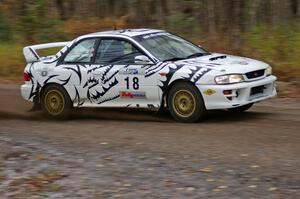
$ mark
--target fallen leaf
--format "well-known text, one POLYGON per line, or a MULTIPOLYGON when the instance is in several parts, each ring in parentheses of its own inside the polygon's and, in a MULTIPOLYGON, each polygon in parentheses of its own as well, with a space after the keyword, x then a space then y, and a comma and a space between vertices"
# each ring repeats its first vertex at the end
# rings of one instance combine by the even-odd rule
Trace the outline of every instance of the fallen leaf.
POLYGON ((63 187, 61 185, 57 184, 52 184, 49 186, 49 190, 53 192, 57 192, 62 191, 63 187))
POLYGON ((240 154, 241 157, 248 157, 250 155, 248 154, 240 154))
POLYGON ((138 156, 138 159, 143 159, 141 160, 148 158, 145 156, 138 156))
POLYGON ((214 182, 216 180, 212 179, 206 179, 207 182, 214 182))
POLYGON ((110 160, 108 161, 112 160, 112 157, 108 156, 103 159, 105 160, 110 160))
POLYGON ((36 160, 42 161, 40 160, 44 160, 47 159, 43 156, 45 155, 40 154, 37 155, 33 158, 36 160))
POLYGON ((225 185, 224 185, 222 186, 218 186, 218 189, 225 189, 229 187, 225 185))
POLYGON ((212 172, 212 169, 210 167, 206 167, 204 168, 198 169, 197 172, 210 173, 212 172))
POLYGON ((256 185, 250 185, 247 187, 252 188, 256 188, 258 186, 256 185))
POLYGON ((113 197, 116 198, 120 198, 124 196, 121 194, 114 194, 113 197))
POLYGON ((129 184, 125 184, 122 186, 127 187, 131 187, 133 185, 129 184))
POLYGON ((278 189, 275 187, 271 187, 267 190, 272 191, 276 191, 278 189))
POLYGON ((189 192, 194 191, 196 189, 193 187, 188 187, 185 189, 189 192))

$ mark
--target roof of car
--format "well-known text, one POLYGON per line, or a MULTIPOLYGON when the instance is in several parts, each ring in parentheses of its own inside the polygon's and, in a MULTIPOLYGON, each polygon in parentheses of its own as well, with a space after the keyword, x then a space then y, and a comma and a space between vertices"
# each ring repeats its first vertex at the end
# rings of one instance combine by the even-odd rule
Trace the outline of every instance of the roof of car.
POLYGON ((119 30, 107 31, 92 33, 87 35, 92 36, 107 36, 105 35, 115 36, 122 35, 132 37, 140 35, 149 34, 159 32, 163 32, 163 30, 153 29, 123 29, 119 30))

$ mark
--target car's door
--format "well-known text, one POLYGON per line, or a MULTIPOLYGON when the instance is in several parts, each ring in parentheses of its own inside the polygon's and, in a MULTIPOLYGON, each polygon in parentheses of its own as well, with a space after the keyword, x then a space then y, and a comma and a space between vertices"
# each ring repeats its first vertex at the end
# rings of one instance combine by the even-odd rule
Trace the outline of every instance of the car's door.
POLYGON ((70 95, 71 100, 76 104, 77 102, 79 106, 85 104, 89 102, 88 97, 88 89, 89 85, 88 74, 89 67, 94 61, 95 50, 99 42, 99 38, 87 38, 79 41, 74 44, 59 61, 55 69, 55 73, 51 75, 53 81, 54 78, 56 82, 64 86, 67 90, 70 95))
POLYGON ((148 107, 157 106, 159 102, 157 80, 156 75, 146 78, 146 69, 150 67, 154 63, 136 63, 135 57, 146 54, 130 41, 120 38, 102 38, 97 49, 95 59, 93 64, 90 68, 89 76, 94 82, 98 84, 93 87, 92 96, 91 96, 95 103, 105 106, 114 106, 137 107, 148 107))

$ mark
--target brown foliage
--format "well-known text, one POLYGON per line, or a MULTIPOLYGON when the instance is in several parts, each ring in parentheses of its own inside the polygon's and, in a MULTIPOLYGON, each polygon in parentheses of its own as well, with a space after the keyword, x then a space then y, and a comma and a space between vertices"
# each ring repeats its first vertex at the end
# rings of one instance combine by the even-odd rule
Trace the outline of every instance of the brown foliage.
POLYGON ((101 19, 94 17, 82 19, 70 19, 66 21, 65 20, 63 24, 61 27, 61 31, 62 31, 75 36, 105 30, 111 30, 115 28, 120 29, 124 28, 128 26, 128 16, 121 16, 123 17, 115 18, 116 19, 111 18, 107 18, 101 19))

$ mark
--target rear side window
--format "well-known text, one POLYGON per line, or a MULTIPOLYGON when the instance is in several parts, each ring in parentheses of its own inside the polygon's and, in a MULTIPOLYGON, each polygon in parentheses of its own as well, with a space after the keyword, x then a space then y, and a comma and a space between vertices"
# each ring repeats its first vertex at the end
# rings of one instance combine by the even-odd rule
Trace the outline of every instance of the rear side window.
POLYGON ((97 39, 93 39, 87 39, 82 41, 76 45, 76 46, 71 49, 64 59, 64 62, 69 62, 74 63, 72 62, 81 63, 88 63, 92 61, 95 50, 95 47, 97 39))

